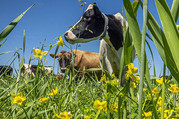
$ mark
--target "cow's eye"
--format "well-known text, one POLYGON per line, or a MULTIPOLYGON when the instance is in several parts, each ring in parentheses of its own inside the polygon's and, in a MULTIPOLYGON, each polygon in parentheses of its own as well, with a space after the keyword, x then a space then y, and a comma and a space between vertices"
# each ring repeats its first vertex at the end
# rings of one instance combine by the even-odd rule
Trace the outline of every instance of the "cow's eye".
POLYGON ((83 21, 89 22, 91 19, 89 16, 85 16, 84 18, 83 16, 83 21))
POLYGON ((70 59, 70 55, 66 55, 67 59, 70 59))
POLYGON ((83 20, 84 21, 88 20, 84 17, 83 20))

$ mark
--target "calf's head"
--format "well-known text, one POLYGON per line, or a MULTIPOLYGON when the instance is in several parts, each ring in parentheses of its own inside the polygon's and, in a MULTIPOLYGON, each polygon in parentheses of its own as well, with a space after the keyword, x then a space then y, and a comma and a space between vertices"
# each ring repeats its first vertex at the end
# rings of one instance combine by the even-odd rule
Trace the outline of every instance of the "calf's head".
POLYGON ((52 54, 49 55, 54 58, 54 57, 57 58, 58 58, 59 63, 61 72, 64 73, 65 73, 66 68, 69 64, 70 65, 71 60, 72 56, 71 53, 65 51, 61 51, 60 53, 56 55, 52 54))
POLYGON ((98 39, 99 38, 102 36, 106 25, 105 21, 105 17, 100 11, 96 5, 97 4, 90 4, 85 12, 80 19, 70 30, 66 31, 64 36, 67 42, 72 43, 70 44, 79 43, 83 43, 98 39))

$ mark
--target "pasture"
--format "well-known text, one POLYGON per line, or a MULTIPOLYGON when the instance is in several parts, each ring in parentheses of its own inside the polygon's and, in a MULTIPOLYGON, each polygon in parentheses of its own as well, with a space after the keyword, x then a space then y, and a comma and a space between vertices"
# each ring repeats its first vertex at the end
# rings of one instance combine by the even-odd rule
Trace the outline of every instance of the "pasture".
MULTIPOLYGON (((48 119, 99 119, 168 119, 179 119, 179 57, 178 53, 179 49, 179 29, 177 22, 179 15, 178 16, 179 0, 174 0, 170 10, 166 1, 155 0, 157 11, 161 20, 162 26, 159 26, 157 22, 153 17, 148 10, 148 0, 137 0, 133 1, 129 0, 123 0, 125 13, 124 15, 128 23, 129 31, 124 24, 123 33, 124 43, 121 56, 120 65, 120 70, 119 74, 114 74, 110 75, 108 71, 104 70, 103 67, 98 69, 94 68, 82 71, 76 71, 73 65, 75 56, 72 53, 72 65, 69 65, 62 79, 60 80, 54 75, 55 61, 55 56, 53 60, 52 73, 46 73, 44 69, 46 62, 46 57, 50 54, 52 49, 55 49, 54 54, 58 54, 60 47, 66 47, 72 51, 71 47, 66 44, 62 36, 55 38, 56 42, 55 44, 49 44, 46 51, 42 50, 44 45, 38 47, 42 48, 33 48, 28 62, 32 62, 32 56, 38 63, 36 73, 33 75, 28 73, 24 74, 21 72, 24 62, 25 43, 26 39, 26 33, 23 34, 23 39, 22 54, 14 55, 11 65, 17 58, 19 62, 19 67, 15 70, 17 75, 6 75, 6 71, 0 75, 0 118, 5 119, 39 119, 43 118, 48 119), (162 77, 156 77, 155 72, 152 76, 149 71, 148 61, 146 56, 145 47, 147 46, 151 49, 147 41, 146 38, 151 39, 154 43, 164 63, 162 77), (143 8, 143 29, 141 32, 136 16, 139 6, 143 8), (140 64, 138 69, 132 62, 132 52, 134 46, 140 64), (100 78, 95 75, 92 75, 88 72, 102 70, 102 74, 100 78), (166 68, 170 70, 170 75, 166 77, 166 68), (86 75, 78 76, 83 71, 86 75), (150 33, 145 33, 147 29, 150 33)), ((0 48, 6 41, 6 37, 13 29, 16 30, 14 25, 8 25, 0 34, 0 48)), ((28 15, 28 10, 33 8, 34 4, 13 21, 11 23, 18 23, 26 12, 28 15)), ((82 8, 88 1, 78 0, 82 8)), ((0 56, 9 52, 9 51, 0 53, 0 56)), ((152 50, 150 55, 154 58, 152 50)))

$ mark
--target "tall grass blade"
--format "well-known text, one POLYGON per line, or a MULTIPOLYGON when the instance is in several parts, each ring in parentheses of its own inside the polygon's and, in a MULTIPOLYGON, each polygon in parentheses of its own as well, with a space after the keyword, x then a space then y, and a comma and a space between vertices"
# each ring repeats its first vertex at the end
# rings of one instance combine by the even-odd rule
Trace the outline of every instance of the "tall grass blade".
POLYGON ((166 1, 155 0, 156 5, 160 18, 164 31, 166 37, 166 41, 168 45, 170 50, 171 50, 171 53, 176 64, 177 69, 179 69, 179 52, 178 54, 179 48, 179 36, 176 26, 175 22, 172 16, 169 8, 166 2, 166 1))
POLYGON ((0 55, 6 54, 14 51, 8 51, 0 53, 0 55))
POLYGON ((2 44, 0 44, 0 48, 7 40, 8 39, 4 40, 2 44))
POLYGON ((0 42, 10 33, 21 19, 27 11, 35 5, 34 3, 32 6, 31 6, 20 15, 11 22, 0 34, 0 42))
POLYGON ((175 21, 176 22, 177 22, 179 15, 179 0, 173 0, 171 11, 171 13, 175 21))
MULTIPOLYGON (((141 61, 141 40, 142 38, 139 26, 136 18, 132 8, 130 0, 123 0, 125 11, 125 12, 129 26, 130 31, 134 45, 136 51, 138 55, 139 60, 141 61)), ((147 59, 146 57, 145 59, 145 73, 146 71, 145 77, 147 82, 148 88, 150 93, 152 94, 151 89, 150 77, 148 65, 147 59)), ((156 119, 158 119, 158 117, 156 107, 152 99, 153 107, 153 111, 156 119)), ((146 55, 145 53, 145 58, 146 56, 146 55)))
POLYGON ((25 52, 25 37, 26 39, 25 35, 25 31, 24 29, 23 36, 23 56, 25 52))
POLYGON ((139 92, 139 100, 138 115, 139 119, 142 119, 142 112, 143 114, 142 110, 142 106, 143 102, 142 104, 143 98, 143 88, 145 77, 144 79, 145 71, 145 59, 146 61, 145 56, 145 40, 146 36, 147 24, 147 16, 148 4, 148 0, 143 0, 144 7, 143 12, 143 26, 142 37, 141 56, 141 62, 140 73, 140 77, 139 92))
MULTIPOLYGON (((152 38, 161 57, 164 62, 169 69, 171 73, 175 78, 177 80, 179 80, 179 70, 178 70, 174 61, 174 59, 172 55, 167 42, 166 43, 166 38, 164 32, 163 32, 161 27, 158 24, 149 11, 148 12, 148 28, 152 38)), ((140 3, 142 8, 143 8, 143 4, 141 3, 140 3)))
POLYGON ((162 99, 161 112, 161 119, 164 119, 164 109, 165 95, 165 81, 166 69, 166 65, 164 64, 163 78, 162 91, 162 99))

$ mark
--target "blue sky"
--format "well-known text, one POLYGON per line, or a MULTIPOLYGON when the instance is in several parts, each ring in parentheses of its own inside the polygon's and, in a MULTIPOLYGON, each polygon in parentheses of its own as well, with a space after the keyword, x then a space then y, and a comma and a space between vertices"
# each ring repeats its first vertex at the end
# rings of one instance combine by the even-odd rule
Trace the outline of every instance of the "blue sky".
MULTIPOLYGON (((13 20, 18 16, 30 6, 35 3, 37 4, 31 8, 24 16, 14 29, 6 38, 8 39, 6 43, 0 48, 0 53, 8 51, 14 51, 11 53, 0 55, 0 65, 6 65, 10 64, 10 59, 13 55, 16 50, 23 47, 23 32, 25 29, 26 35, 26 40, 25 59, 25 63, 27 63, 30 55, 33 48, 41 48, 43 42, 46 38, 45 45, 45 50, 49 50, 49 44, 56 44, 55 38, 60 36, 69 29, 69 26, 74 25, 79 19, 83 13, 83 10, 80 10, 80 3, 78 3, 78 0, 0 0, 0 14, 1 18, 0 21, 0 32, 13 20)), ((98 7, 103 13, 108 14, 115 14, 118 12, 122 13, 124 11, 123 4, 123 0, 87 0, 85 9, 90 4, 96 2, 98 7)), ((99 52, 99 40, 98 40, 87 43, 81 43, 78 49, 83 50, 94 52, 99 52)), ((154 44, 150 40, 149 42, 154 53, 155 60, 155 64, 157 71, 158 76, 162 72, 163 64, 161 59, 154 44)), ((160 22, 154 0, 149 0, 149 10, 160 25, 160 22)), ((137 18, 139 22, 140 29, 142 30, 142 12, 141 7, 138 12, 137 18)), ((53 60, 48 54, 46 64, 48 66, 53 66, 53 60)), ((151 56, 147 47, 146 50, 149 62, 151 62, 151 56)), ((12 66, 15 68, 18 68, 18 60, 15 60, 12 66)), ((172 0, 166 0, 170 8, 172 4, 172 0)), ((64 48, 60 47, 58 51, 65 50, 69 51, 69 49, 65 47, 64 48)), ((72 46, 73 49, 77 46, 69 44, 64 40, 64 41, 68 46, 72 46)), ((135 66, 139 65, 137 58, 134 62, 135 66)), ((55 46, 49 53, 55 53, 55 46)), ((58 65, 57 59, 55 65, 55 67, 59 66, 58 65)), ((22 56, 22 52, 20 49, 19 52, 22 56)), ((150 74, 153 74, 152 69, 150 74)))

